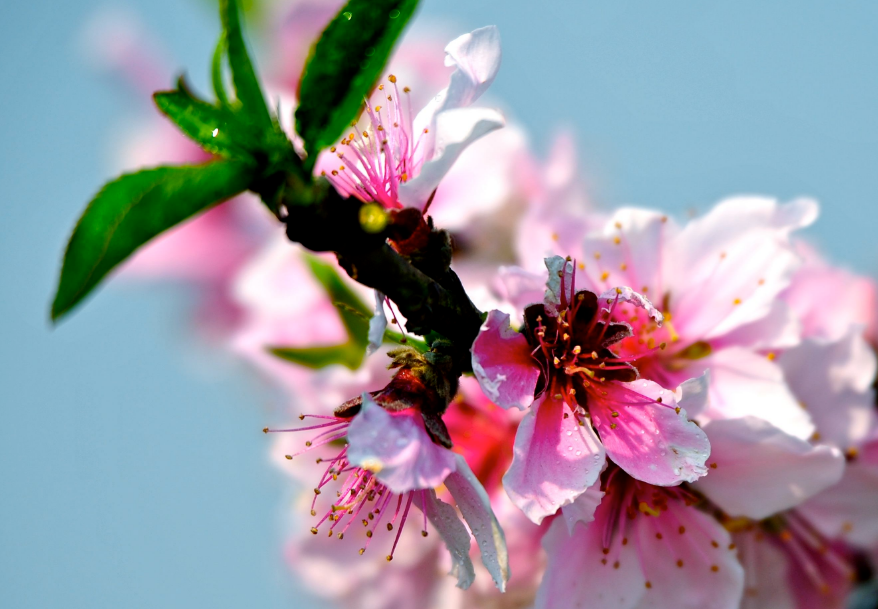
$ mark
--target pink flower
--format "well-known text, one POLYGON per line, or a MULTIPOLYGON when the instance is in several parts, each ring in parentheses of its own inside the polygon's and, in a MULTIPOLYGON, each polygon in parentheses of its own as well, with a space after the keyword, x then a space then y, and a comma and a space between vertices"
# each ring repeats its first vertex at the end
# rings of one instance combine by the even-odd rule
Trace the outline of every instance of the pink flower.
MULTIPOLYGON (((708 406, 700 419, 757 416, 797 438, 808 439, 815 427, 787 386, 781 369, 774 360, 777 351, 796 345, 800 339, 797 321, 789 307, 778 296, 789 286, 801 261, 790 241, 791 232, 812 222, 818 213, 815 203, 803 199, 782 206, 772 199, 740 197, 721 202, 712 211, 682 227, 661 213, 637 209, 620 209, 598 230, 584 234, 581 249, 590 259, 577 262, 575 285, 599 294, 617 285, 630 285, 654 301, 665 319, 661 326, 642 309, 627 305, 617 308, 614 320, 631 325, 631 336, 616 344, 618 354, 635 358, 640 375, 668 388, 710 371, 708 406), (642 349, 665 342, 665 350, 642 349)), ((503 269, 500 279, 504 294, 515 306, 531 301, 539 286, 537 275, 520 268, 503 269)))
POLYGON ((638 356, 618 356, 608 348, 630 335, 631 329, 626 323, 611 321, 621 301, 643 308, 659 324, 662 317, 643 296, 627 288, 612 289, 599 297, 592 292, 574 290, 573 265, 559 257, 545 259, 550 274, 544 303, 525 308, 523 333, 515 332, 510 326, 508 315, 492 310, 473 346, 473 370, 485 394, 500 407, 531 408, 517 431, 512 465, 503 480, 511 499, 536 523, 573 501, 598 479, 607 455, 635 478, 665 487, 696 479, 706 473, 705 462, 710 450, 706 435, 688 419, 682 400, 686 397, 666 390, 651 381, 639 380, 637 370, 631 364, 638 356))
POLYGON ((588 505, 587 512, 599 502, 591 523, 573 522, 561 515, 555 517, 543 541, 548 555, 548 564, 535 604, 535 609, 552 609, 558 607, 585 607, 597 609, 672 608, 691 609, 736 609, 743 593, 744 576, 728 532, 713 518, 696 507, 697 497, 680 487, 674 488, 657 487, 638 481, 611 465, 600 483, 591 488, 570 506, 562 507, 562 513, 582 502, 588 505))
POLYGON ((323 153, 317 168, 342 194, 356 197, 366 202, 376 202, 390 209, 414 207, 423 211, 440 182, 466 147, 484 135, 503 126, 505 121, 497 111, 485 108, 469 107, 491 85, 500 65, 500 42, 498 30, 493 26, 479 29, 453 40, 446 48, 446 65, 457 67, 448 87, 442 91, 416 116, 412 114, 408 87, 398 87, 396 75, 389 75, 387 83, 379 86, 371 102, 367 102, 364 128, 355 125, 339 146, 323 153))
POLYGON ((878 318, 878 287, 873 279, 857 275, 845 269, 832 265, 822 257, 818 251, 807 243, 801 241, 796 243, 796 248, 804 262, 793 278, 790 286, 782 295, 783 300, 790 306, 801 324, 802 335, 807 338, 831 340, 838 339, 849 332, 852 325, 857 325, 866 330, 866 337, 875 343, 875 331, 878 318), (833 306, 827 306, 827 295, 831 295, 833 306))
POLYGON ((346 442, 335 456, 324 460, 328 465, 315 490, 310 513, 317 517, 317 500, 328 486, 341 479, 336 498, 311 530, 316 535, 323 524, 329 521, 328 532, 342 539, 351 526, 362 524, 366 529, 366 540, 359 554, 365 553, 377 528, 386 519, 387 530, 399 530, 386 560, 392 559, 403 528, 413 505, 423 512, 425 537, 427 519, 437 528, 453 559, 452 574, 456 576, 459 587, 466 589, 474 579, 474 568, 469 556, 470 535, 452 507, 438 498, 433 488, 445 484, 478 543, 483 561, 499 590, 504 590, 509 574, 504 535, 491 509, 487 494, 462 457, 435 443, 426 429, 419 410, 412 408, 391 413, 378 405, 367 392, 340 407, 338 416, 309 415, 324 422, 298 429, 265 431, 291 431, 320 430, 300 453, 289 455, 288 459, 322 446, 330 446, 339 441, 346 442))

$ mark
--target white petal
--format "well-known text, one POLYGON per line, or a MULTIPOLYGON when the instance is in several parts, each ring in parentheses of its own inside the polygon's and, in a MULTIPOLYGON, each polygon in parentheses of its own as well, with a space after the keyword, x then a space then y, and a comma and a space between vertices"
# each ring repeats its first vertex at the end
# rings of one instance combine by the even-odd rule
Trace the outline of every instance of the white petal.
POLYGON ((375 289, 374 293, 375 299, 375 312, 369 323, 367 355, 371 355, 381 347, 387 325, 387 319, 384 306, 385 295, 375 289))
POLYGON ((459 108, 442 111, 434 117, 432 153, 422 166, 417 176, 409 181, 400 185, 399 192, 399 200, 405 205, 411 207, 422 207, 461 153, 473 142, 488 133, 505 125, 505 119, 498 111, 486 108, 459 108))
POLYGON ((736 419, 712 421, 703 427, 711 443, 711 462, 717 465, 709 474, 695 483, 695 487, 732 516, 744 516, 758 520, 793 507, 838 482, 844 471, 844 458, 838 449, 822 446, 815 446, 785 433, 763 420, 752 416, 736 419))
POLYGON ((586 526, 594 520, 596 510, 604 496, 604 492, 600 490, 600 481, 589 488, 571 503, 561 508, 561 513, 567 525, 568 533, 573 535, 577 522, 586 526))
POLYGON ((689 379, 681 384, 675 392, 675 396, 678 406, 686 411, 688 416, 693 419, 697 418, 705 409, 708 403, 710 376, 708 369, 701 376, 689 379))
POLYGON ((833 445, 843 450, 858 446, 874 433, 878 423, 874 407, 875 395, 872 385, 876 372, 876 360, 874 352, 862 336, 860 328, 854 327, 838 340, 831 342, 820 340, 804 340, 800 346, 784 352, 778 359, 778 364, 784 371, 786 379, 795 396, 800 400, 814 420, 821 442, 833 445))
POLYGON ((464 458, 457 454, 457 470, 449 475, 444 483, 454 498, 456 503, 478 544, 483 563, 491 575, 497 588, 503 593, 509 578, 509 558, 504 533, 492 509, 488 495, 467 464, 464 458))
POLYGON ((452 568, 449 574, 458 578, 457 586, 465 590, 471 585, 475 577, 474 567, 469 555, 470 543, 470 536, 453 507, 438 499, 434 490, 430 489, 419 494, 424 502, 424 506, 419 506, 439 533, 446 545, 452 557, 452 568))

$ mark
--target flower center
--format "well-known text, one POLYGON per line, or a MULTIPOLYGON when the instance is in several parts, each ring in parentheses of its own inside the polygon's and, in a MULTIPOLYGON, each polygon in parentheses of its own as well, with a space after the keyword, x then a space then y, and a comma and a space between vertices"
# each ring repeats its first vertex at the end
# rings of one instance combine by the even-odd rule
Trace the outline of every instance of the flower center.
POLYGON ((349 134, 341 139, 338 147, 331 147, 330 152, 336 155, 342 163, 330 170, 325 170, 321 173, 338 189, 365 202, 376 202, 387 208, 398 209, 402 207, 398 199, 398 186, 412 178, 419 172, 423 159, 418 157, 421 136, 429 130, 414 134, 413 117, 408 87, 403 87, 401 94, 395 75, 389 75, 388 84, 380 83, 371 101, 365 101, 364 125, 361 131, 357 122, 353 122, 349 134))
MULTIPOLYGON (((389 518, 385 525, 388 532, 398 529, 390 552, 386 557, 388 561, 392 559, 413 502, 419 501, 418 505, 423 507, 425 499, 419 489, 400 494, 395 493, 377 479, 376 474, 380 472, 380 467, 370 467, 369 463, 359 466, 352 465, 347 458, 348 447, 345 442, 336 455, 329 459, 317 458, 315 463, 327 465, 315 488, 311 506, 311 516, 321 518, 310 530, 312 534, 317 535, 321 527, 328 522, 328 537, 336 536, 341 541, 353 523, 360 523, 365 529, 366 542, 359 550, 359 554, 364 554, 380 524, 389 518), (335 499, 325 509, 318 509, 318 500, 331 486, 335 486, 335 499)), ((309 431, 321 430, 317 435, 306 441, 304 449, 296 453, 286 455, 287 460, 324 446, 337 444, 345 438, 351 419, 325 415, 300 415, 300 420, 311 418, 324 420, 320 423, 300 428, 275 430, 266 428, 262 431, 267 433, 309 431)), ((426 510, 422 535, 426 538, 426 510)))
MULTIPOLYGON (((543 304, 532 305, 525 310, 525 333, 533 349, 532 355, 539 365, 542 372, 537 392, 548 391, 553 398, 579 404, 586 415, 589 394, 605 399, 607 394, 602 384, 613 381, 632 382, 638 378, 638 372, 633 363, 642 358, 665 348, 666 342, 656 345, 654 341, 635 343, 632 348, 618 354, 607 348, 631 336, 633 331, 627 321, 616 321, 616 316, 621 307, 618 297, 605 308, 594 293, 587 291, 574 292, 571 284, 568 296, 563 297, 557 315, 552 315, 543 304)), ((562 283, 562 293, 567 291, 562 283)))

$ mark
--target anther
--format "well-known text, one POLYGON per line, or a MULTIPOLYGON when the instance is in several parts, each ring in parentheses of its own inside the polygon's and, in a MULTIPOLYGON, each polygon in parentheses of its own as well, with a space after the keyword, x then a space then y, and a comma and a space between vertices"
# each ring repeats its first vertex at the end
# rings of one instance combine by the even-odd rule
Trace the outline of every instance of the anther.
POLYGON ((292 460, 292 455, 285 455, 285 458, 288 460, 292 460))
POLYGON ((318 529, 313 527, 310 530, 312 534, 316 535, 318 533, 318 529))

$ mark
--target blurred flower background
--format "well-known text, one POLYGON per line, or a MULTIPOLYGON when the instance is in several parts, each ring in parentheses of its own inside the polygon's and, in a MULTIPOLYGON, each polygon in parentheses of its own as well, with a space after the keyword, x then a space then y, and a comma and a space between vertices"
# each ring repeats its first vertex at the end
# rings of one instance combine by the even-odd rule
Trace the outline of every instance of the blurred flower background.
MULTIPOLYGON (((193 234, 175 245, 187 249, 189 264, 158 249, 138 258, 88 306, 53 331, 47 323, 47 305, 67 230, 106 176, 140 164, 200 158, 153 109, 148 94, 184 70, 197 88, 206 91, 208 61, 219 29, 213 4, 206 1, 50 2, 45 0, 0 8, 1 132, 6 151, 0 170, 5 215, 0 227, 3 343, 0 364, 0 606, 307 607, 316 603, 286 570, 291 483, 271 465, 263 424, 283 419, 289 396, 270 386, 230 352, 216 348, 242 320, 241 304, 250 305, 272 288, 280 299, 299 269, 286 248, 264 249, 273 232, 244 200, 211 213, 211 226, 222 235, 232 216, 248 230, 230 232, 220 252, 193 234), (258 248, 258 272, 240 267, 258 248)), ((569 187, 566 176, 576 173, 577 200, 607 211, 625 203, 662 209, 682 217, 701 214, 727 195, 762 194, 787 200, 804 195, 821 201, 821 219, 803 232, 828 258, 861 274, 878 275, 878 172, 878 84, 876 80, 878 8, 861 3, 830 7, 814 2, 736 3, 734 7, 659 6, 648 2, 615 3, 426 0, 408 35, 409 55, 400 74, 423 100, 446 82, 440 51, 448 39, 483 25, 497 24, 503 39, 503 67, 488 94, 492 105, 502 107, 512 125, 472 150, 497 165, 500 178, 475 194, 456 184, 449 199, 485 205, 508 196, 508 181, 538 201, 569 187), (526 143, 540 158, 521 158, 526 143)), ((253 6, 248 30, 262 74, 275 91, 292 91, 315 24, 328 19, 339 3, 277 0, 253 6)), ((247 355, 288 311, 248 307, 246 329, 235 334, 234 347, 247 355)), ((465 248, 482 249, 482 258, 514 256, 487 238, 503 225, 503 217, 472 226, 465 248)), ((434 211, 443 226, 468 224, 438 198, 434 211)), ((316 338, 333 340, 338 327, 308 327, 316 338)), ((519 233, 517 254, 544 248, 519 233)), ((339 399, 338 388, 323 388, 323 407, 339 399)), ((550 215, 532 211, 532 222, 552 224, 550 215)), ((475 265, 462 276, 481 277, 475 265)))

